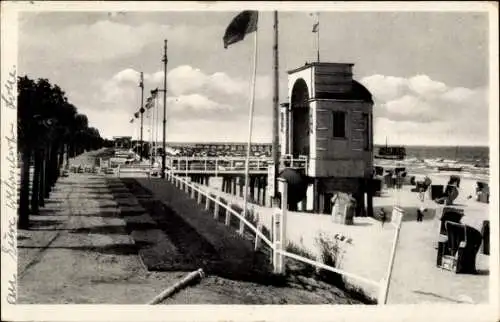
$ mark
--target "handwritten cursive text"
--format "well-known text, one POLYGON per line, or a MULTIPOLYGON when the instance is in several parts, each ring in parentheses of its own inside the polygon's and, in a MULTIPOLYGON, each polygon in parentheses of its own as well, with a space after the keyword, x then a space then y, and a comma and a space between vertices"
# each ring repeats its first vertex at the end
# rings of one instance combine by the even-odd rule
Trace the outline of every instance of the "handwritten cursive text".
POLYGON ((17 80, 17 73, 16 66, 13 66, 4 85, 6 91, 5 96, 3 93, 1 96, 2 101, 4 101, 7 107, 11 109, 16 109, 17 107, 17 98, 15 95, 14 91, 17 80))
POLYGON ((6 161, 6 165, 8 168, 8 175, 6 180, 3 180, 3 182, 6 187, 6 193, 5 198, 6 206, 13 210, 17 210, 17 184, 18 186, 17 177, 17 148, 16 129, 14 123, 10 123, 10 134, 5 137, 7 148, 6 161))

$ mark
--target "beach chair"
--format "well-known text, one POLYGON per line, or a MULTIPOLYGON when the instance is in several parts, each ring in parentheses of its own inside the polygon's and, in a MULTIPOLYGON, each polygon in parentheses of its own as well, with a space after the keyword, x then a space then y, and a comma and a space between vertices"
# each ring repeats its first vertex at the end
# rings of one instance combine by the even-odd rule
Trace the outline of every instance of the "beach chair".
POLYGON ((430 200, 435 200, 443 197, 444 193, 444 186, 442 185, 431 185, 429 191, 429 196, 430 200))
POLYGON ((447 251, 447 242, 448 236, 447 238, 446 222, 452 222, 459 223, 464 215, 463 209, 459 209, 452 207, 444 207, 441 212, 441 215, 439 219, 439 226, 437 248, 437 265, 439 268, 442 264, 443 255, 451 255, 447 251))
POLYGON ((476 193, 476 201, 484 203, 489 203, 489 194, 490 196, 489 189, 489 184, 485 182, 481 181, 479 181, 477 182, 476 193))
POLYGON ((490 221, 488 220, 484 220, 483 223, 481 232, 482 236, 482 253, 485 255, 489 255, 490 253, 490 229, 489 225, 490 221))
POLYGON ((454 184, 450 185, 447 185, 443 195, 441 198, 434 199, 439 204, 452 205, 455 199, 458 197, 459 193, 457 186, 454 184))
POLYGON ((445 223, 447 234, 447 251, 448 255, 444 255, 443 258, 441 267, 456 273, 476 273, 476 257, 481 245, 482 237, 479 231, 472 227, 464 224, 448 221, 445 223))
POLYGON ((455 185, 458 189, 460 186, 460 176, 456 175, 451 175, 449 181, 448 180, 448 185, 455 185))

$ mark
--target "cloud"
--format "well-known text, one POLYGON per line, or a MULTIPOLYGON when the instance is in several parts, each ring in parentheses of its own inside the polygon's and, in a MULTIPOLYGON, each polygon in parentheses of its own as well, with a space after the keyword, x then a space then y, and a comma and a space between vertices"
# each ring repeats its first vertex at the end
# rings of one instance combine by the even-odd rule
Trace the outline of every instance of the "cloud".
MULTIPOLYGON (((225 73, 221 72, 216 72, 212 74, 205 73, 199 69, 188 65, 182 65, 176 67, 168 72, 167 79, 170 92, 174 95, 178 95, 201 92, 217 95, 240 96, 248 96, 250 88, 250 80, 237 77, 232 77, 225 73)), ((271 78, 268 76, 258 75, 256 81, 256 87, 255 94, 257 99, 263 99, 268 98, 271 94, 271 78)), ((163 72, 157 72, 147 77, 160 85, 160 77, 163 77, 163 72)))
POLYGON ((434 143, 463 144, 484 144, 488 142, 488 92, 486 88, 477 88, 451 87, 441 82, 432 79, 426 75, 418 75, 408 78, 379 75, 374 75, 363 78, 361 82, 373 93, 375 103, 374 108, 375 123, 374 128, 375 142, 384 142, 387 135, 400 143, 405 144, 430 144, 434 143))
POLYGON ((189 94, 187 95, 182 95, 174 97, 167 97, 167 105, 169 113, 171 113, 176 116, 184 116, 190 118, 206 117, 210 113, 228 112, 234 109, 230 106, 213 101, 205 96, 198 94, 189 94), (204 113, 199 114, 200 111, 204 113))
MULTIPOLYGON (((249 90, 249 81, 240 78, 232 77, 225 73, 219 72, 209 74, 188 65, 181 65, 170 70, 167 75, 168 87, 168 111, 176 116, 184 118, 198 118, 209 117, 226 118, 232 116, 228 114, 216 114, 220 112, 238 114, 247 113, 249 90)), ((99 80, 95 82, 98 89, 95 93, 93 99, 98 102, 99 108, 108 109, 128 109, 132 113, 140 104, 139 88, 138 86, 140 73, 132 68, 128 68, 118 72, 104 80, 99 80)), ((163 71, 158 71, 150 73, 144 73, 145 87, 145 98, 149 96, 150 89, 163 87, 163 71)), ((270 78, 266 76, 261 76, 257 78, 256 95, 257 101, 270 98, 270 78)), ((262 106, 266 104, 256 104, 262 106)))
POLYGON ((23 50, 47 53, 47 58, 57 59, 52 55, 56 53, 58 59, 96 63, 101 63, 107 60, 133 56, 139 53, 147 46, 167 38, 178 46, 197 46, 196 42, 192 42, 190 37, 193 33, 206 36, 215 31, 213 27, 198 28, 180 24, 173 26, 148 22, 137 25, 127 24, 107 19, 97 21, 91 24, 72 24, 64 28, 57 28, 49 29, 49 26, 41 25, 36 28, 21 27, 21 34, 20 43, 23 50))
POLYGON ((390 76, 385 76, 377 74, 368 77, 364 77, 361 81, 371 92, 375 100, 384 101, 384 102, 389 101, 395 99, 404 95, 407 87, 407 80, 403 78, 396 77, 390 76))
POLYGON ((447 86, 441 82, 431 80, 427 75, 416 75, 418 76, 411 77, 408 81, 408 86, 411 91, 418 95, 427 97, 432 96, 436 96, 441 94, 447 90, 447 86))

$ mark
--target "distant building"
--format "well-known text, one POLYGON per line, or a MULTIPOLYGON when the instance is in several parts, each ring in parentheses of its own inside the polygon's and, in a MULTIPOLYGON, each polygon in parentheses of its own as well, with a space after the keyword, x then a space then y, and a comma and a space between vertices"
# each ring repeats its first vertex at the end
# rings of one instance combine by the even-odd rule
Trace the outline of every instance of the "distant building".
POLYGON ((117 149, 130 149, 132 146, 132 137, 130 136, 115 136, 114 138, 113 136, 114 146, 117 149))

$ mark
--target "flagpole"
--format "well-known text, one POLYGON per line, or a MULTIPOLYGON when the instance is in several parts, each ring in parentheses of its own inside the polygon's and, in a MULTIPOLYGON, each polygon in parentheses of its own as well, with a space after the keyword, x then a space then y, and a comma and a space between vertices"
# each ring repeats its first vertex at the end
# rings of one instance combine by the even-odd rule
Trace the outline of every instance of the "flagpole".
POLYGON ((247 212, 247 202, 249 187, 249 161, 251 149, 251 142, 253 123, 253 118, 255 95, 255 89, 256 77, 257 65, 258 43, 258 29, 256 29, 254 37, 254 42, 253 65, 252 78, 250 94, 249 119, 248 130, 248 136, 246 156, 245 165, 245 187, 244 202, 243 217, 247 212))
POLYGON ((270 191, 270 194, 272 194, 273 198, 277 198, 277 179, 279 172, 280 165, 279 150, 279 126, 278 122, 279 116, 279 72, 278 33, 278 11, 274 11, 274 35, 273 56, 274 60, 273 64, 274 80, 273 111, 273 127, 272 150, 272 155, 274 166, 274 178, 270 178, 274 181, 274 191, 270 191))
POLYGON ((319 24, 319 13, 317 13, 317 21, 318 27, 316 34, 317 32, 317 62, 320 62, 320 30, 321 28, 319 24))
POLYGON ((164 82, 163 95, 164 93, 163 100, 163 134, 162 147, 163 151, 162 156, 162 165, 161 178, 165 179, 166 163, 166 107, 167 85, 167 64, 168 60, 167 55, 167 41, 165 38, 164 43, 164 55, 162 60, 164 64, 164 82))
POLYGON ((149 110, 150 122, 150 148, 148 149, 149 151, 150 162, 151 168, 153 165, 153 130, 154 114, 154 110, 151 110, 152 106, 149 110))
POLYGON ((143 77, 143 72, 141 72, 140 74, 140 78, 141 98, 141 105, 140 112, 141 116, 140 131, 140 160, 142 163, 143 159, 143 116, 144 112, 143 103, 144 88, 143 77))
POLYGON ((156 160, 158 156, 158 126, 159 108, 159 104, 158 95, 156 95, 155 100, 155 128, 154 126, 155 132, 154 136, 155 154, 155 160, 156 162, 159 160, 156 160))

